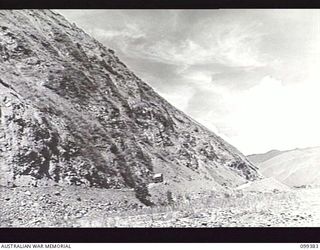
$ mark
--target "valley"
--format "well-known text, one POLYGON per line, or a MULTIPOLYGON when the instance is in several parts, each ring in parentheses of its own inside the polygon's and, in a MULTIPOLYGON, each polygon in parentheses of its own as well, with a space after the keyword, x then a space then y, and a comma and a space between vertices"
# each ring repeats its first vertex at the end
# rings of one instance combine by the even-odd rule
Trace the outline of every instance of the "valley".
POLYGON ((320 148, 284 151, 274 150, 261 154, 246 156, 222 138, 168 102, 126 66, 112 49, 108 48, 59 14, 49 10, 0 10, 0 205, 0 227, 236 227, 315 226, 320 225, 320 188, 316 186, 320 181, 319 169, 320 148))

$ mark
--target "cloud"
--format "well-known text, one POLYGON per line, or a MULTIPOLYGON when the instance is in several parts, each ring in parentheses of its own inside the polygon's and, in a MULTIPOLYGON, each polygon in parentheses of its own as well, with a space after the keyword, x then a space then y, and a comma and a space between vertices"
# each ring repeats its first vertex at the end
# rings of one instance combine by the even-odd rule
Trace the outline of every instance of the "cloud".
POLYGON ((137 26, 132 25, 128 25, 125 29, 119 30, 111 30, 113 29, 107 30, 99 28, 93 28, 91 31, 91 32, 95 37, 109 40, 114 39, 122 39, 126 38, 133 39, 140 39, 146 36, 141 32, 140 31, 137 26))
POLYGON ((191 87, 187 87, 183 88, 179 88, 179 90, 163 93, 162 91, 161 96, 163 97, 167 100, 173 105, 181 110, 186 110, 187 107, 189 103, 188 103, 190 98, 194 95, 194 89, 191 87))
POLYGON ((281 81, 270 76, 265 76, 258 85, 239 94, 235 95, 225 93, 226 104, 232 111, 223 120, 226 127, 231 127, 233 131, 228 135, 228 131, 223 131, 235 145, 240 145, 239 147, 244 153, 263 152, 269 150, 271 144, 273 148, 284 149, 299 147, 315 146, 319 145, 320 139, 320 130, 319 132, 320 120, 316 115, 320 102, 316 93, 319 93, 319 85, 307 83, 298 85, 284 86, 281 81), (245 142, 250 140, 250 144, 245 142))
POLYGON ((151 58, 154 60, 170 64, 178 64, 188 66, 199 64, 210 64, 215 63, 229 66, 230 67, 261 67, 267 65, 263 60, 263 56, 259 54, 259 51, 254 48, 261 36, 254 35, 248 30, 238 27, 234 27, 227 32, 223 31, 215 32, 214 37, 208 30, 208 34, 203 37, 203 34, 201 40, 190 37, 184 40, 165 38, 154 41, 147 41, 145 45, 139 49, 135 48, 136 56, 151 58))

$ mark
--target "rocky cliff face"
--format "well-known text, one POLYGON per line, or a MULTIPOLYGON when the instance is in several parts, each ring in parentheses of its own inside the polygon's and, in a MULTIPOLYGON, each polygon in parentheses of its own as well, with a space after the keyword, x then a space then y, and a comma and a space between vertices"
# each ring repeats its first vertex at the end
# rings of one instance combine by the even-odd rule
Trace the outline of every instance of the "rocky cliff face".
MULTIPOLYGON (((72 184, 108 188, 139 187, 151 182, 154 173, 162 173, 166 184, 179 186, 189 182, 200 183, 207 188, 223 186, 234 186, 258 177, 256 170, 239 151, 168 103, 126 67, 113 52, 67 21, 60 15, 47 10, 1 10, 0 15, 0 167, 2 185, 32 185, 72 184)), ((186 184, 188 188, 197 186, 186 184)))

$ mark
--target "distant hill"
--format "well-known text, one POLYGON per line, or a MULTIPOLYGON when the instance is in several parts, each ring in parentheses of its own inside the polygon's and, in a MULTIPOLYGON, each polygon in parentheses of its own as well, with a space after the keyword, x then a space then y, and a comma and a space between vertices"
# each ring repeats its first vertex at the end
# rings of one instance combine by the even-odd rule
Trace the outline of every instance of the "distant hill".
POLYGON ((312 147, 314 148, 297 149, 281 152, 270 158, 262 162, 256 164, 262 174, 267 177, 272 177, 281 182, 291 187, 296 187, 304 185, 320 185, 320 147, 312 147))
POLYGON ((247 158, 254 164, 258 164, 268 160, 276 156, 285 152, 287 151, 273 150, 271 150, 267 152, 262 154, 256 154, 248 155, 247 158))

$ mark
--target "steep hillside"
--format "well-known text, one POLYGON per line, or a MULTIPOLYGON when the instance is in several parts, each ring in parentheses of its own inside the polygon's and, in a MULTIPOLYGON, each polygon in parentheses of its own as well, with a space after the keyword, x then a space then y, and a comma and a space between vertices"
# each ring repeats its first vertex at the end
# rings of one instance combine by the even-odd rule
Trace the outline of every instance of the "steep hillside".
POLYGON ((175 108, 157 94, 122 63, 112 50, 106 48, 60 15, 47 10, 1 10, 0 15, 0 103, 1 110, 0 131, 0 168, 2 185, 52 185, 56 183, 60 185, 79 185, 106 188, 122 188, 127 187, 139 190, 144 189, 148 183, 153 182, 153 174, 162 173, 166 185, 173 188, 180 187, 192 190, 236 186, 246 181, 255 179, 259 176, 255 168, 241 153, 217 136, 175 108))
POLYGON ((272 177, 285 184, 292 187, 294 186, 311 185, 320 185, 320 147, 314 147, 316 148, 297 149, 288 151, 283 153, 268 160, 257 165, 263 175, 268 177, 272 177))

